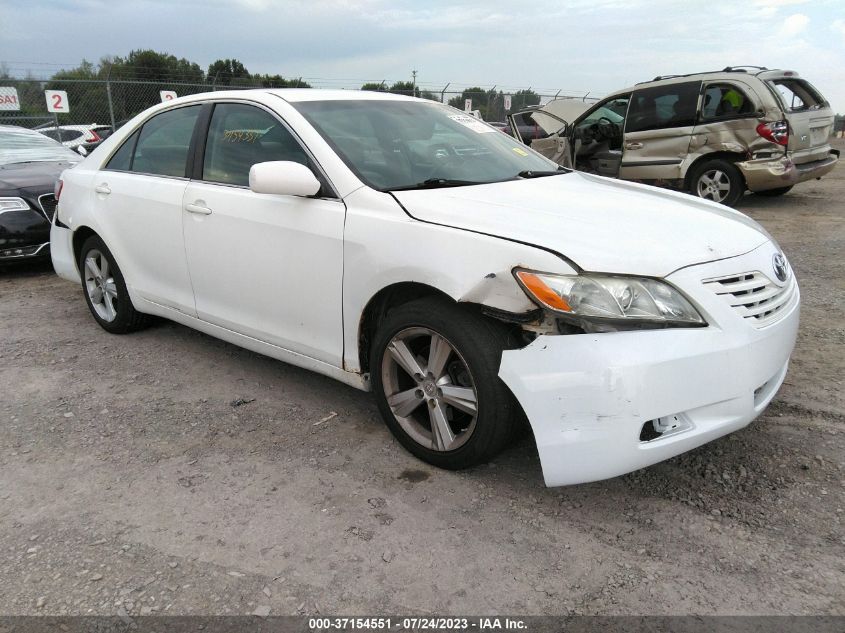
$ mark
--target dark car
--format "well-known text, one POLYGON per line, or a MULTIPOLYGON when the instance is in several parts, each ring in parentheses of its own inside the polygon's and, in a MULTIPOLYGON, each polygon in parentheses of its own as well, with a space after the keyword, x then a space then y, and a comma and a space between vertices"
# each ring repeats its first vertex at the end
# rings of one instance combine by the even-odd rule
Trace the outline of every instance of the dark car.
POLYGON ((45 257, 49 257, 49 240, 50 226, 56 206, 54 188, 61 172, 81 160, 79 155, 40 133, 20 127, 0 125, 0 264, 45 257))

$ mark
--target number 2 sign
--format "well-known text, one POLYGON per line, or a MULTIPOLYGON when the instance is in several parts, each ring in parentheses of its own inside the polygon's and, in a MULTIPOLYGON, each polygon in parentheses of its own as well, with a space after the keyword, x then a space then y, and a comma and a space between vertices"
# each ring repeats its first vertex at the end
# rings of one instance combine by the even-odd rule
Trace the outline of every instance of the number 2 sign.
POLYGON ((48 112, 55 113, 70 113, 68 97, 66 91, 54 90, 45 90, 45 95, 48 112))

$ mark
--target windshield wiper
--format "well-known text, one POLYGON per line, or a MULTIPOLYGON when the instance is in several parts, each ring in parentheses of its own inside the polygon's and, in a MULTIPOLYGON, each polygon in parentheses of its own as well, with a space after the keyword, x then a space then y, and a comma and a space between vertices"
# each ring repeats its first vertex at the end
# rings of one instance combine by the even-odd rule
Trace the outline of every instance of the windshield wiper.
POLYGON ((516 176, 523 178, 534 178, 557 175, 564 173, 569 173, 570 170, 560 166, 557 170, 527 170, 519 172, 516 176))
POLYGON ((475 181, 471 181, 454 179, 438 178, 430 178, 422 182, 410 185, 388 188, 387 191, 398 191, 420 189, 451 187, 476 185, 485 183, 475 181))

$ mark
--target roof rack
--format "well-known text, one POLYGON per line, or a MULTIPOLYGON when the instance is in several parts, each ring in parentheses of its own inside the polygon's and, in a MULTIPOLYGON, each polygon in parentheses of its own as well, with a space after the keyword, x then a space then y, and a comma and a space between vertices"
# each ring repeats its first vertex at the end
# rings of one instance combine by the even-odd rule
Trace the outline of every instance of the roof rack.
POLYGON ((722 72, 747 72, 746 68, 747 69, 754 69, 760 71, 765 71, 769 69, 763 66, 747 65, 741 65, 739 66, 729 66, 724 68, 722 72))
POLYGON ((742 66, 730 66, 720 70, 705 71, 693 73, 680 74, 664 75, 655 77, 651 80, 640 82, 634 85, 639 85, 656 81, 700 75, 707 74, 711 74, 723 72, 736 72, 747 73, 747 69, 754 69, 760 72, 764 72, 770 69, 760 66, 744 65, 742 66))

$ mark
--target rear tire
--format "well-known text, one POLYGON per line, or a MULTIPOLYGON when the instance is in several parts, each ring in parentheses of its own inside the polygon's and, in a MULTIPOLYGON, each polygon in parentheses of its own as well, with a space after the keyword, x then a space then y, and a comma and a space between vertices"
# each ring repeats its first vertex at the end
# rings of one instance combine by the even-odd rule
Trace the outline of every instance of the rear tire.
POLYGON ((455 470, 471 467, 489 460, 499 453, 513 436, 516 429, 520 407, 498 374, 502 351, 516 346, 506 326, 489 320, 444 298, 425 298, 412 301, 395 308, 386 315, 375 334, 370 355, 370 368, 373 391, 381 414, 390 431, 407 450, 425 462, 444 469, 455 470))
POLYGON ((753 192, 757 195, 768 197, 775 197, 783 195, 789 192, 794 186, 789 186, 785 187, 753 192))
POLYGON ((124 334, 139 330, 149 325, 153 317, 136 311, 132 304, 121 272, 108 248, 99 236, 92 235, 83 243, 78 264, 82 281, 82 287, 85 300, 96 322, 105 330, 114 334, 124 334))
POLYGON ((723 159, 712 159, 703 162, 694 168, 689 178, 689 192, 693 195, 729 206, 735 205, 745 192, 745 183, 741 173, 733 163, 723 159))

